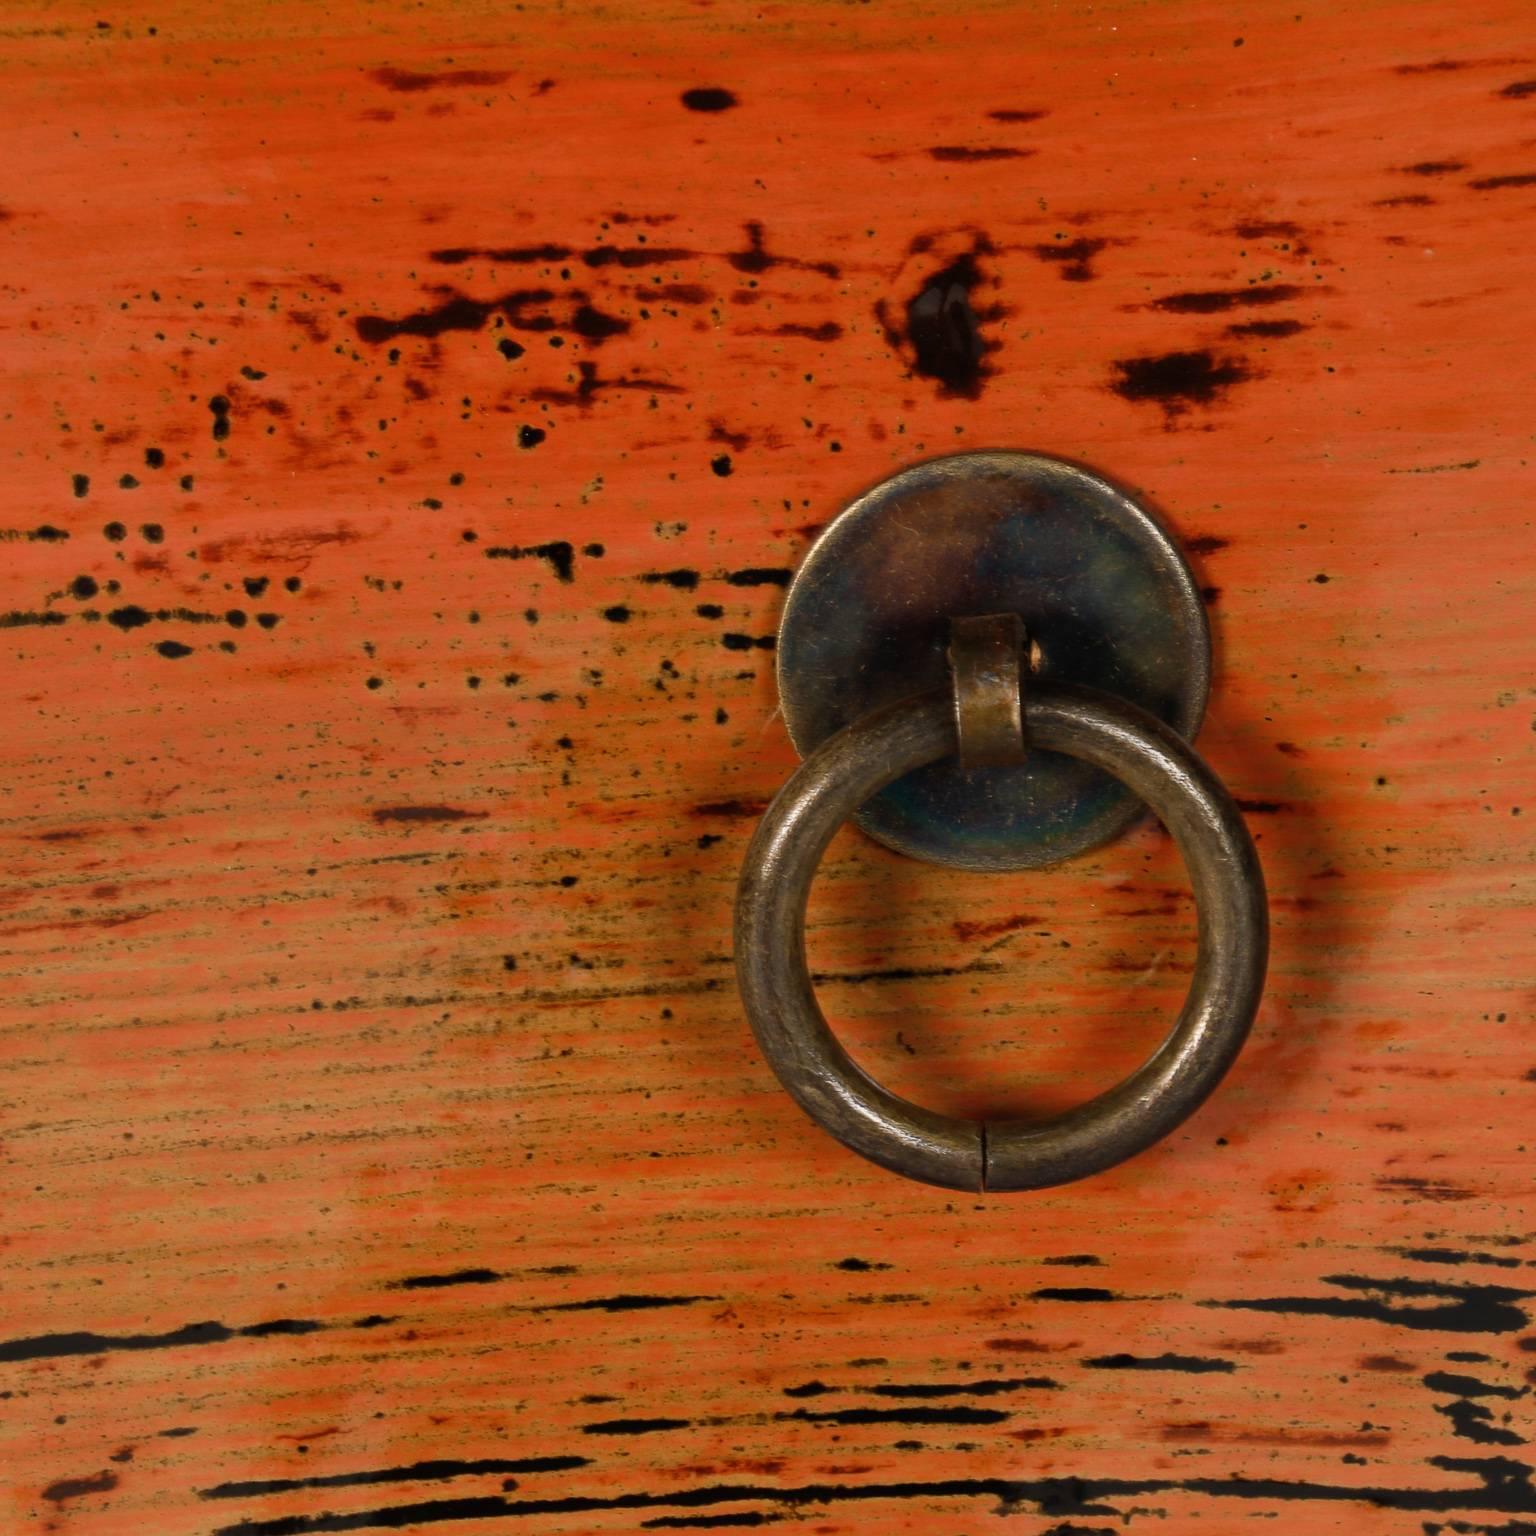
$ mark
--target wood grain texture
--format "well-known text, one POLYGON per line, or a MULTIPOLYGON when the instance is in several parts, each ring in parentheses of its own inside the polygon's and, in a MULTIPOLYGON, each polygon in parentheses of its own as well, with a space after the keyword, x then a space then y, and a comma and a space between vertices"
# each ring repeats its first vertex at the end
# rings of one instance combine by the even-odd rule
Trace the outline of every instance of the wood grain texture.
MULTIPOLYGON (((366 1531, 581 1532, 807 1525, 818 1532, 1280 1531, 1513 1535, 1536 1530, 1532 1461, 1533 729, 1530 257, 1536 201, 1536 54, 1526 0, 1433 4, 818 4, 194 6, 10 5, 0 17, 0 332, 6 680, 0 1526, 94 1536, 366 1531), (1031 1198, 965 1200, 882 1176, 804 1122, 753 1051, 729 972, 732 885, 755 814, 795 760, 776 717, 770 648, 784 581, 816 529, 866 485, 925 455, 991 445, 1075 457, 1139 489, 1196 555, 1216 630, 1218 679, 1202 747, 1248 810, 1273 893, 1274 966, 1256 1037, 1230 1081, 1178 1137, 1105 1177, 1031 1198)), ((1098 854, 1036 877, 968 877, 908 863, 848 832, 818 882, 811 941, 827 1011, 872 1070, 941 1110, 1004 1115, 1071 1104, 1140 1060, 1177 1004, 1193 952, 1187 885, 1165 837, 1147 826, 1098 854)))

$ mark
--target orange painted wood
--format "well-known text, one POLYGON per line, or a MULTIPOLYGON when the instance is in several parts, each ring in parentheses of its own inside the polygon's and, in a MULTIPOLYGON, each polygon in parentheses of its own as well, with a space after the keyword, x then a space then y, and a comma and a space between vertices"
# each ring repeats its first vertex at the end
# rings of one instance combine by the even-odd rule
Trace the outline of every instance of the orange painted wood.
MULTIPOLYGON (((94 1535, 362 1531, 585 1532, 804 1525, 819 1532, 1231 1532, 1495 1533, 1536 1530, 1532 1477, 1533 689, 1530 266, 1536 189, 1536 55, 1527 3, 821 4, 195 6, 11 5, 0 19, 0 461, 4 467, 3 1269, 0 1273, 0 1526, 94 1535), (795 762, 776 714, 770 651, 785 571, 850 496, 919 457, 989 445, 1079 458, 1145 494, 1192 552, 1212 606, 1219 676, 1201 747, 1248 808, 1273 895, 1273 974, 1254 1042, 1219 1095, 1172 1140, 1096 1181, 1023 1198, 960 1199, 890 1178, 831 1144, 780 1093, 753 1047, 730 978, 730 899, 753 816, 795 762), (947 387, 907 332, 907 305, 942 272, 985 351, 947 387)), ((1187 883, 1166 838, 1148 827, 1057 872, 985 880, 907 863, 849 832, 835 844, 813 899, 811 946, 826 1010, 872 1070, 939 1109, 995 1114, 1059 1108, 1114 1080, 1161 1038, 1193 956, 1187 883)))

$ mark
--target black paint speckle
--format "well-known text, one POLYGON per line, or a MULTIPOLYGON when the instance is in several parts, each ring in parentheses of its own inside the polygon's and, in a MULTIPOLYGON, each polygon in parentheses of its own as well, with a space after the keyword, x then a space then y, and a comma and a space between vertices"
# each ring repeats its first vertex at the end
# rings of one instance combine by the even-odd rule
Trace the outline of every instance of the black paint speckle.
POLYGON ((487 559, 521 559, 531 557, 545 559, 561 582, 568 583, 573 580, 574 564, 574 548, 569 541, 559 540, 532 546, 489 546, 484 552, 487 559))
POLYGON ((733 91, 720 87, 696 87, 684 91, 681 95, 682 104, 691 112, 716 113, 728 110, 740 104, 733 91))
POLYGON ((986 349, 971 296, 982 279, 975 253, 963 255, 928 278, 906 305, 906 337, 914 352, 914 371, 940 382, 945 393, 972 399, 980 395, 985 376, 983 362, 986 349))
POLYGON ((170 659, 180 659, 192 654, 192 648, 175 640, 166 640, 158 643, 155 647, 156 651, 163 657, 170 659))
POLYGON ((1092 263, 1094 258, 1112 243, 1108 239, 1082 237, 1068 242, 1059 236, 1056 242, 1038 244, 1032 247, 1033 254, 1040 260, 1058 266, 1060 275, 1065 281, 1084 282, 1092 280, 1096 275, 1092 263))
POLYGON ((582 304, 576 309, 571 322, 572 329, 583 338, 594 341, 602 341, 630 330, 630 322, 600 311, 588 304, 582 304))
POLYGON ((209 409, 213 416, 212 435, 216 441, 227 439, 230 433, 230 418, 231 404, 228 398, 222 395, 214 395, 208 402, 209 409))
POLYGON ((698 571, 686 567, 667 571, 645 572, 640 579, 647 584, 663 584, 681 590, 696 590, 700 579, 698 571))
POLYGON ((1219 358, 1208 350, 1173 352, 1114 361, 1118 377, 1110 383, 1113 391, 1128 401, 1158 403, 1171 417, 1195 405, 1209 405, 1217 401, 1233 386, 1254 376, 1244 362, 1231 358, 1219 358))
POLYGON ((531 449, 544 441, 547 434, 545 430, 529 425, 521 425, 518 431, 518 440, 519 446, 525 449, 531 449))
POLYGON ((711 460, 711 469, 716 476, 727 477, 733 473, 733 463, 729 454, 722 453, 711 460))

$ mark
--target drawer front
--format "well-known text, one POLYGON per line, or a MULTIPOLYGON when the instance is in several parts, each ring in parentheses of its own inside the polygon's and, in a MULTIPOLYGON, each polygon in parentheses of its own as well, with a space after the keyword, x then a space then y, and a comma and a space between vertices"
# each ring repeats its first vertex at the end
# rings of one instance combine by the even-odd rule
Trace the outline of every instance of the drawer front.
MULTIPOLYGON (((808 1525, 821 1532, 1223 1530, 1266 1519, 1285 1532, 1515 1532, 1533 1528, 1531 1270, 1533 603, 1529 266, 1536 198, 1536 71, 1525 4, 1048 5, 188 6, 12 9, 0 55, 5 678, 5 1296, 0 1358, 6 1528, 177 1536, 401 1530, 584 1532, 808 1525), (787 582, 817 531, 866 487, 925 457, 980 447, 1037 449, 1107 473, 1153 506, 1195 565, 1215 638, 1214 695, 1199 747, 1239 799, 1269 880, 1273 961, 1253 1039, 1223 1087, 1166 1142, 1091 1181, 1016 1197, 959 1195, 898 1180, 846 1152, 802 1116, 755 1051, 732 979, 732 894, 753 824, 797 760, 777 712, 773 642, 787 582)), ((1190 980, 1195 927, 1186 875, 1166 833, 1148 820, 1106 847, 1050 871, 984 876, 908 862, 847 828, 830 848, 810 904, 809 956, 829 1020, 871 1073, 936 1110, 979 1117, 1054 1113, 1119 1080, 1161 1040, 1190 980)))

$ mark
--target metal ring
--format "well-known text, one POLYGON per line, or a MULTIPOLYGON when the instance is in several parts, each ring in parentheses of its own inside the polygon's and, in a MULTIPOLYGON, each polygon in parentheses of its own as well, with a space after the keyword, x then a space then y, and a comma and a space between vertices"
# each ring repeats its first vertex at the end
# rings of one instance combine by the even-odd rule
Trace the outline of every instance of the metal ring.
POLYGON ((976 1122, 931 1112, 888 1091, 855 1064, 834 1036, 818 1005, 806 963, 804 925, 811 880, 831 837, 861 803, 901 775, 956 751, 956 725, 949 690, 921 694, 865 716, 827 741, 806 759, 769 806, 749 848, 735 906, 735 952, 740 993, 759 1045, 780 1081, 805 1111, 843 1144, 881 1166, 922 1182, 960 1190, 1016 1191, 1065 1183, 1102 1171, 1143 1150, 1174 1129, 1205 1100, 1237 1057, 1259 1004, 1267 961, 1268 927, 1263 877, 1252 841, 1230 794, 1194 750, 1162 722, 1127 702, 1094 690, 1057 686, 1032 689, 1025 704, 1031 744, 1081 759, 1111 772, 1146 802, 1174 837, 1189 870, 1198 913, 1198 953, 1189 992, 1171 1033, 1141 1068, 1108 1092, 1049 1121, 976 1122))

